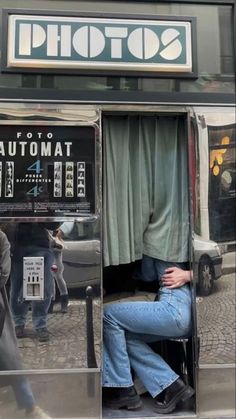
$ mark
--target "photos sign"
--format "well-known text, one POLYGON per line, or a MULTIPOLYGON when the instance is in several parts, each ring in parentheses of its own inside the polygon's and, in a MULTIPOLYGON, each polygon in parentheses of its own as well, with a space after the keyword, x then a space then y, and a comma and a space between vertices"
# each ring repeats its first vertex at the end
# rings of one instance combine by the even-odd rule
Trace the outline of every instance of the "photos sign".
POLYGON ((93 70, 161 72, 172 72, 189 73, 193 72, 192 45, 192 21, 180 19, 145 19, 80 17, 9 14, 8 17, 7 68, 32 68, 93 70))

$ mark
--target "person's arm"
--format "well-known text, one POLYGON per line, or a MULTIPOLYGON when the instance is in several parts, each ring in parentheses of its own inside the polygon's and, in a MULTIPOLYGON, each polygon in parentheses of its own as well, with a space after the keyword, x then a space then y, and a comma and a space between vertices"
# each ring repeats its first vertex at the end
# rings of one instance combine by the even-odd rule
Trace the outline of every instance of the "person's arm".
POLYGON ((56 234, 59 239, 62 239, 66 237, 70 234, 74 227, 74 222, 70 222, 72 221, 68 222, 65 222, 59 226, 60 227, 56 230, 56 234))
POLYGON ((10 248, 10 244, 8 240, 6 235, 1 230, 0 232, 0 288, 2 288, 6 283, 9 277, 11 269, 11 263, 10 248))
POLYGON ((180 268, 176 267, 171 267, 166 269, 164 274, 162 277, 162 281, 164 286, 171 289, 178 288, 192 281, 192 271, 190 270, 184 270, 180 268))

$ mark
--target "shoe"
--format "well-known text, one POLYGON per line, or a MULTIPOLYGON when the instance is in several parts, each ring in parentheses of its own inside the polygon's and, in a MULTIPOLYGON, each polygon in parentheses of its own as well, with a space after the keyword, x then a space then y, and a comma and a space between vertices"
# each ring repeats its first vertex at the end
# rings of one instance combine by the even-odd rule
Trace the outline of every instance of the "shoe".
POLYGON ((21 326, 15 326, 15 333, 17 338, 19 339, 25 337, 24 325, 19 325, 21 326))
POLYGON ((25 417, 29 419, 51 419, 51 417, 42 410, 39 406, 35 406, 30 412, 26 412, 26 413, 25 417))
POLYGON ((36 330, 37 337, 39 342, 45 342, 49 341, 50 337, 49 338, 49 333, 47 329, 48 328, 41 328, 36 330))
POLYGON ((155 410, 157 413, 164 414, 170 413, 174 411, 177 405, 180 401, 185 401, 193 396, 195 392, 193 388, 187 385, 179 378, 162 392, 162 393, 155 398, 155 410))
POLYGON ((103 394, 103 400, 104 406, 115 409, 118 409, 125 408, 129 410, 134 410, 138 409, 142 406, 142 402, 135 389, 134 386, 133 386, 125 388, 126 387, 104 388, 103 389, 104 393, 103 394))
POLYGON ((65 295, 62 295, 60 299, 61 299, 61 313, 63 313, 64 314, 68 312, 69 297, 68 294, 63 294, 65 295))

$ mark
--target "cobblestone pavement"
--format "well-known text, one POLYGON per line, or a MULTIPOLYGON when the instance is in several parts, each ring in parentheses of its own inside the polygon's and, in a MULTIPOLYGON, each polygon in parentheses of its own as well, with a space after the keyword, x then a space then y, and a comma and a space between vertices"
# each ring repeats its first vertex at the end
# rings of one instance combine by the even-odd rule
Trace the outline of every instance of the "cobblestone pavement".
MULTIPOLYGON (((74 300, 70 301, 67 314, 60 314, 60 308, 59 304, 55 304, 53 314, 48 314, 48 327, 50 334, 50 338, 49 342, 43 343, 39 343, 32 329, 32 324, 29 311, 26 333, 28 337, 18 340, 18 344, 23 360, 23 365, 25 369, 58 369, 87 368, 87 345, 86 322, 86 304, 84 300, 74 300)), ((96 298, 93 305, 94 331, 95 350, 97 361, 98 365, 100 361, 99 355, 100 341, 100 302, 96 298)))
MULTIPOLYGON (((61 314, 59 304, 56 304, 54 314, 49 314, 48 323, 48 328, 50 332, 50 341, 45 343, 39 343, 33 333, 30 312, 27 326, 28 338, 17 340, 23 360, 24 369, 60 369, 87 368, 87 346, 86 323, 86 302, 82 299, 70 299, 68 314, 61 314)), ((200 364, 227 363, 235 363, 235 274, 229 274, 223 276, 215 282, 214 291, 209 297, 197 298, 198 328, 198 333, 200 337, 200 364)), ((93 309, 95 349, 98 366, 100 365, 101 320, 101 305, 99 299, 94 299, 93 309)), ((3 388, 0 392, 0 416, 5 419, 16 419, 20 417, 12 414, 15 403, 9 388, 3 388)), ((54 403, 53 408, 49 408, 49 412, 54 412, 53 417, 66 417, 58 411, 58 404, 60 400, 50 401, 50 393, 48 398, 45 402, 44 388, 47 382, 37 385, 36 376, 32 380, 39 396, 43 401, 42 406, 47 406, 54 403)), ((87 396, 83 396, 78 399, 79 412, 83 403, 86 404, 87 396)), ((57 387, 61 387, 62 400, 66 400, 62 397, 65 387, 57 378, 57 387)), ((79 388, 81 393, 82 389, 81 384, 75 382, 74 391, 79 388)), ((84 412, 88 411, 88 407, 84 405, 84 412)), ((94 404, 95 399, 91 399, 90 403, 94 404)), ((49 376, 48 383, 53 378, 49 376)), ((86 382, 85 376, 82 382, 86 382)), ((72 414, 70 418, 76 416, 72 414)), ((75 396, 75 400, 79 397, 75 396)))
MULTIPOLYGON (((69 309, 67 314, 61 314, 59 310, 59 304, 55 305, 54 313, 49 315, 48 322, 48 328, 50 332, 50 341, 46 343, 39 343, 33 334, 30 318, 26 328, 29 332, 29 337, 19 340, 18 341, 24 364, 25 369, 38 369, 51 368, 58 369, 87 367, 87 346, 86 323, 86 304, 84 300, 77 300, 75 299, 70 301, 69 309)), ((215 282, 213 292, 209 297, 197 297, 197 311, 198 333, 200 340, 200 363, 235 363, 235 273, 223 276, 215 282)), ((100 362, 100 333, 101 329, 100 318, 100 302, 95 298, 93 306, 95 350, 98 366, 100 362)))
POLYGON ((200 298, 197 299, 198 334, 200 338, 200 364, 227 363, 235 363, 235 273, 231 274, 225 275, 216 281, 215 281, 213 293, 209 296, 200 298))

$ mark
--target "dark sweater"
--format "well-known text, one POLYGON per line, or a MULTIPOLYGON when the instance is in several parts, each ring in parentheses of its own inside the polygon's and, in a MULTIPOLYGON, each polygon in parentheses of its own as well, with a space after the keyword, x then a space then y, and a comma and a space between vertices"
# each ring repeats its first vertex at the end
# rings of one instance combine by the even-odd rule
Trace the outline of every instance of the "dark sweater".
POLYGON ((34 246, 46 248, 50 248, 50 241, 47 229, 48 230, 53 230, 59 227, 59 223, 54 222, 46 223, 28 222, 30 223, 15 223, 8 226, 4 229, 5 233, 6 233, 11 244, 11 251, 13 258, 16 257, 18 252, 20 248, 28 246, 34 246))

